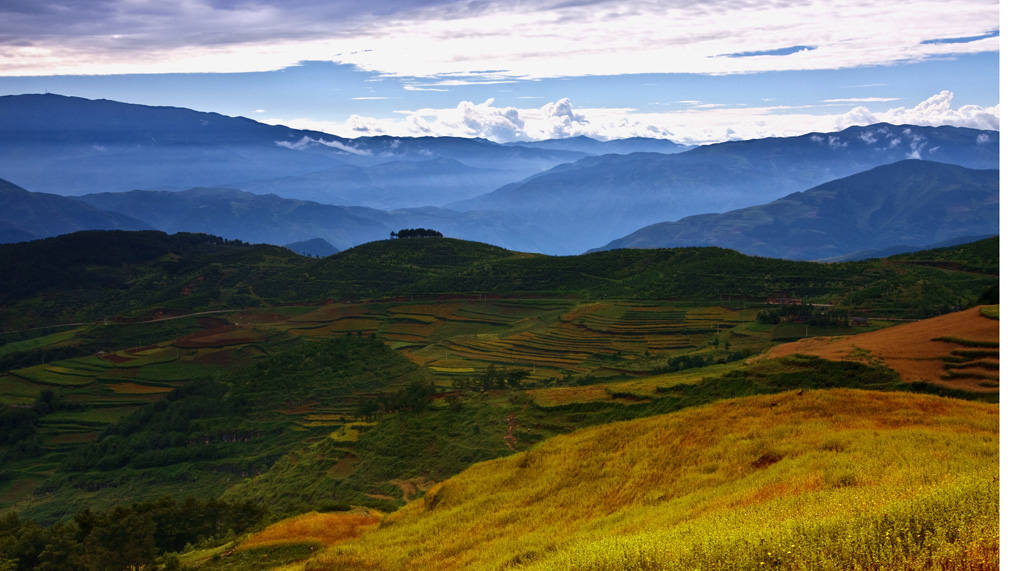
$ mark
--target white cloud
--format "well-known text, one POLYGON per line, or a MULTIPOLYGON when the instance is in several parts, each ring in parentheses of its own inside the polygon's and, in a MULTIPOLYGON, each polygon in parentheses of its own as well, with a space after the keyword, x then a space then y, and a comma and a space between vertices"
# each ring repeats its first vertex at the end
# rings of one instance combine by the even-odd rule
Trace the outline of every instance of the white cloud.
POLYGON ((880 113, 872 113, 864 107, 858 107, 836 118, 835 126, 836 130, 855 125, 865 125, 883 122, 894 124, 909 124, 927 126, 947 125, 992 130, 999 130, 999 105, 987 108, 974 105, 967 105, 956 108, 952 107, 953 92, 944 91, 911 108, 899 107, 880 113))
MULTIPOLYGON (((670 112, 643 113, 631 108, 575 108, 568 98, 535 107, 496 107, 492 98, 480 103, 464 101, 454 108, 406 110, 398 112, 400 118, 376 118, 353 115, 343 124, 302 119, 268 121, 297 128, 318 130, 346 137, 373 135, 482 137, 499 142, 561 138, 583 135, 602 140, 641 137, 663 138, 686 144, 701 144, 728 140, 794 136, 815 132, 838 131, 853 125, 866 125, 882 122, 926 126, 951 125, 998 130, 999 107, 984 109, 969 106, 953 109, 950 105, 952 94, 943 92, 910 109, 898 108, 875 114, 861 106, 839 114, 812 114, 801 108, 783 107, 715 106, 670 112)), ((911 153, 928 153, 926 142, 910 130, 895 132, 881 128, 863 136, 864 144, 910 145, 911 153)), ((821 138, 819 142, 836 147, 848 142, 821 138)))
POLYGON ((368 155, 368 152, 345 144, 338 141, 330 141, 322 139, 315 139, 305 136, 297 142, 281 141, 277 141, 276 145, 295 150, 305 150, 312 146, 319 145, 335 149, 347 153, 361 155, 368 155))
POLYGON ((476 75, 478 81, 635 73, 687 73, 720 74, 784 70, 834 69, 888 64, 999 50, 998 36, 961 43, 926 43, 937 38, 979 37, 999 29, 1000 6, 997 0, 918 0, 896 3, 886 0, 799 1, 717 0, 650 0, 624 5, 616 0, 525 0, 513 3, 461 0, 423 3, 402 1, 375 2, 371 8, 358 2, 304 1, 219 2, 208 0, 168 3, 140 0, 110 0, 91 2, 90 10, 81 9, 87 0, 54 0, 52 8, 15 14, 0 23, 4 54, 0 75, 92 74, 267 71, 313 60, 349 63, 388 75, 419 78, 476 75), (734 52, 741 37, 744 53, 763 54, 744 57, 720 57, 734 52), (813 46, 787 55, 775 55, 795 46, 813 46))

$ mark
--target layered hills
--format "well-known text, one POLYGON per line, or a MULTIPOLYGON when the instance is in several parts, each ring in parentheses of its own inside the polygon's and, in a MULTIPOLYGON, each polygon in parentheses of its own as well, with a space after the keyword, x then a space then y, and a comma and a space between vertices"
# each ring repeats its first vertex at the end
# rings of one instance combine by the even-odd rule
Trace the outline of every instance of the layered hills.
POLYGON ((121 192, 130 190, 230 186, 262 192, 276 192, 284 196, 352 206, 380 206, 382 197, 400 201, 385 205, 390 209, 408 206, 438 205, 465 197, 468 188, 481 193, 564 162, 582 158, 586 153, 500 145, 483 139, 367 137, 351 139, 174 107, 155 107, 47 94, 0 97, 0 174, 18 185, 38 191, 71 195, 99 192, 121 192))
POLYGON ((608 244, 601 249, 626 248, 646 248, 713 245, 730 248, 752 255, 793 259, 823 259, 865 250, 877 250, 895 246, 920 247, 966 236, 999 234, 999 172, 995 170, 977 170, 931 161, 907 160, 882 166, 823 184, 807 191, 794 193, 769 203, 720 214, 705 214, 649 226, 608 244))
POLYGON ((447 236, 490 243, 503 247, 527 251, 538 251, 550 237, 550 232, 527 221, 511 216, 490 212, 462 212, 434 207, 408 208, 387 211, 358 206, 337 206, 281 197, 274 194, 255 194, 235 189, 211 188, 196 188, 183 191, 142 191, 90 194, 76 198, 98 208, 138 218, 165 232, 202 232, 255 243, 287 244, 317 238, 323 239, 339 250, 388 237, 391 232, 405 228, 432 228, 447 236))
MULTIPOLYGON (((200 231, 248 241, 284 244, 321 237, 340 250, 404 227, 432 227, 452 237, 487 242, 512 249, 565 255, 601 247, 650 225, 696 215, 753 207, 845 177, 911 158, 981 170, 998 168, 999 132, 969 129, 880 124, 796 137, 727 142, 689 149, 670 142, 645 139, 599 141, 583 138, 500 145, 486 140, 443 137, 340 137, 177 108, 160 108, 49 95, 0 97, 0 176, 34 192, 89 196, 103 208, 129 214, 158 229, 200 231), (270 214, 250 196, 239 195, 224 205, 222 190, 197 212, 195 204, 202 188, 237 190, 301 202, 320 213, 297 216, 295 202, 275 204, 270 214), (166 213, 167 196, 154 194, 113 197, 131 191, 192 190, 166 213), (142 195, 162 205, 148 207, 138 204, 142 195), (337 216, 334 225, 315 220, 337 216)), ((821 257, 842 257, 858 251, 929 245, 945 241, 907 242, 957 231, 942 210, 916 210, 908 221, 915 229, 909 237, 880 231, 874 247, 845 250, 843 235, 829 242, 835 247, 821 257)), ((942 183, 932 180, 903 180, 894 201, 942 183)), ((12 226, 10 240, 53 235, 48 230, 12 226)), ((809 258, 795 246, 763 254, 809 258)), ((877 172, 879 187, 898 191, 877 172)), ((885 222, 885 216, 865 219, 866 225, 885 222)), ((792 235, 804 231, 795 223, 792 235)))
POLYGON ((0 178, 0 243, 21 242, 84 230, 150 230, 154 228, 142 221, 123 214, 102 210, 81 202, 58 195, 31 192, 0 178))
POLYGON ((797 137, 730 142, 703 146, 684 153, 668 155, 641 153, 584 158, 555 168, 474 199, 453 204, 451 208, 494 210, 511 213, 561 230, 563 236, 557 249, 547 251, 558 254, 573 253, 593 248, 587 244, 607 243, 644 226, 690 215, 720 212, 757 205, 885 164, 915 157, 978 169, 998 169, 998 133, 948 127, 937 128, 880 124, 864 127, 851 127, 837 133, 813 133, 797 137))
POLYGON ((752 257, 721 248, 625 249, 568 257, 520 253, 485 244, 446 238, 400 239, 368 243, 319 260, 312 260, 275 246, 252 246, 207 235, 115 232, 86 232, 25 243, 2 245, 0 303, 6 304, 5 323, 19 322, 24 327, 46 325, 47 320, 77 321, 82 317, 138 317, 155 308, 179 312, 318 301, 451 296, 529 296, 696 301, 735 299, 767 300, 772 295, 845 302, 852 307, 864 306, 893 315, 923 317, 942 312, 944 308, 972 303, 998 281, 999 241, 996 237, 959 247, 906 255, 891 260, 827 264, 752 257), (33 296, 51 292, 63 301, 45 304, 32 303, 33 296), (947 274, 944 265, 959 269, 955 276, 947 274))

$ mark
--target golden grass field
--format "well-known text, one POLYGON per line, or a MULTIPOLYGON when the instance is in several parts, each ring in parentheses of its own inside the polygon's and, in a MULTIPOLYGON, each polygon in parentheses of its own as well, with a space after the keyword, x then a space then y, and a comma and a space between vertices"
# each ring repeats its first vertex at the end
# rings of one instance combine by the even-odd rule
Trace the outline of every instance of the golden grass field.
MULTIPOLYGON (((733 399, 662 416, 595 427, 545 441, 528 452, 475 465, 435 487, 353 541, 346 541, 313 555, 309 561, 280 569, 352 570, 513 569, 546 570, 778 569, 812 571, 915 569, 994 570, 999 568, 999 406, 914 394, 835 389, 733 399)), ((297 530, 289 539, 299 542, 303 533, 297 530)))
POLYGON ((370 511, 366 513, 326 513, 312 512, 280 521, 253 535, 242 542, 236 549, 239 550, 254 549, 300 543, 316 544, 321 547, 327 547, 357 537, 370 528, 377 525, 381 519, 381 513, 370 511))
POLYGON ((984 373, 989 379, 979 378, 944 379, 946 359, 954 356, 954 351, 966 349, 962 344, 934 339, 945 337, 999 344, 999 320, 981 315, 984 308, 976 308, 853 336, 808 338, 774 347, 765 356, 769 358, 800 354, 813 355, 832 360, 879 361, 898 372, 903 381, 911 382, 920 380, 955 388, 977 391, 998 391, 998 358, 980 360, 995 364, 996 370, 989 368, 984 373))

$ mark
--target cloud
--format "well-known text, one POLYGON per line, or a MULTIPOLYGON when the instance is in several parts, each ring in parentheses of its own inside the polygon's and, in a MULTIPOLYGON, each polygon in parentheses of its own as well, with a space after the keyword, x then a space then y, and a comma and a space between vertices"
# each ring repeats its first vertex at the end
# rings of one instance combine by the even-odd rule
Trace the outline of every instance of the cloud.
POLYGON ((524 136, 524 121, 519 115, 519 110, 512 107, 493 107, 494 99, 489 99, 479 105, 468 101, 462 101, 453 109, 426 109, 399 112, 406 116, 401 124, 389 124, 400 132, 427 135, 470 137, 480 137, 497 141, 515 140, 524 136))
POLYGON ((295 65, 302 61, 333 61, 392 76, 474 82, 574 76, 644 73, 734 74, 778 70, 838 69, 918 61, 999 50, 999 3, 994 0, 919 0, 897 3, 886 0, 863 0, 840 4, 818 0, 643 1, 625 6, 617 0, 525 0, 509 3, 468 0, 382 0, 372 3, 349 0, 191 0, 184 2, 159 2, 155 0, 9 0, 0 19, 0 75, 102 74, 266 71, 295 65), (734 51, 740 38, 745 52, 734 51))
POLYGON ((855 125, 866 125, 883 122, 894 124, 907 124, 927 126, 947 125, 988 130, 999 130, 999 105, 986 108, 975 105, 967 105, 957 108, 951 106, 954 95, 951 91, 943 91, 912 108, 899 107, 880 113, 873 113, 864 107, 858 107, 836 118, 835 126, 837 130, 855 125))
POLYGON ((316 145, 332 148, 349 154, 368 155, 368 152, 345 144, 339 141, 329 141, 322 138, 314 140, 308 136, 305 136, 297 142, 281 141, 276 141, 276 145, 294 150, 304 150, 316 145))
MULTIPOLYGON (((370 118, 353 115, 343 124, 284 123, 297 128, 318 129, 344 136, 383 134, 411 136, 448 136, 481 137, 500 142, 562 138, 582 135, 602 140, 636 137, 664 138, 685 144, 702 144, 729 140, 795 136, 808 133, 838 131, 853 125, 868 125, 882 122, 927 126, 949 125, 998 130, 999 107, 984 109, 973 106, 951 108, 952 93, 941 92, 911 109, 897 108, 874 114, 862 105, 838 114, 811 114, 806 109, 781 106, 726 106, 688 107, 680 111, 646 113, 630 108, 577 108, 565 98, 536 107, 497 107, 491 99, 479 104, 465 101, 451 109, 419 109, 399 112, 403 119, 370 118)), ((864 144, 906 145, 915 153, 928 152, 924 142, 912 132, 903 133, 880 128, 864 135, 864 144)), ((837 147, 846 141, 821 139, 822 143, 837 147)))

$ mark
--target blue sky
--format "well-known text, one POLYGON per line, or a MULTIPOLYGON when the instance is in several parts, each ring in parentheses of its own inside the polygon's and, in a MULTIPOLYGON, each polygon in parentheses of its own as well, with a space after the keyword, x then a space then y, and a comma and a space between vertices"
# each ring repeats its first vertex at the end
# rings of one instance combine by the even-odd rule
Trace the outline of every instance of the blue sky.
POLYGON ((178 106, 351 136, 380 134, 480 136, 503 142, 580 135, 605 139, 647 135, 691 143, 825 131, 879 121, 999 129, 1000 10, 998 2, 979 0, 882 1, 878 0, 713 0, 613 2, 602 0, 492 2, 444 1, 206 0, 172 3, 153 0, 5 0, 0 9, 0 94, 48 92, 145 104, 178 106))

